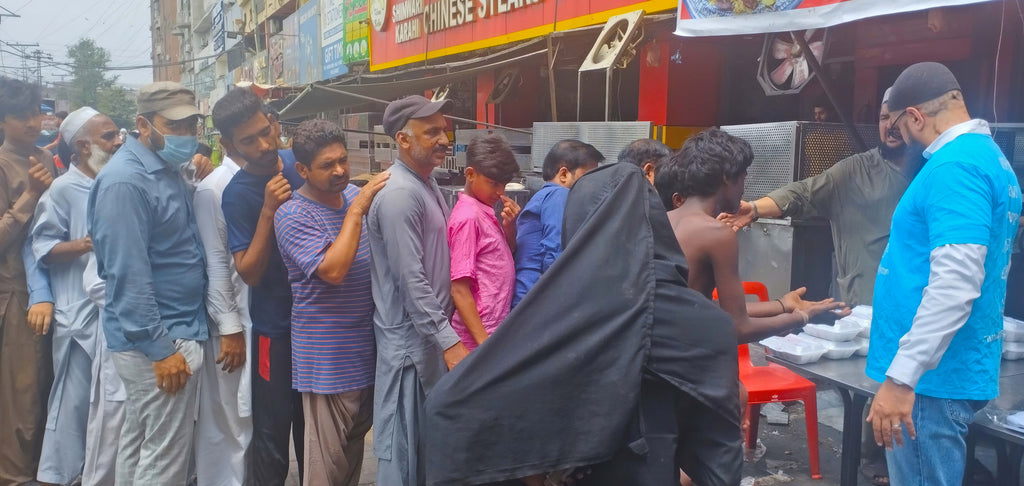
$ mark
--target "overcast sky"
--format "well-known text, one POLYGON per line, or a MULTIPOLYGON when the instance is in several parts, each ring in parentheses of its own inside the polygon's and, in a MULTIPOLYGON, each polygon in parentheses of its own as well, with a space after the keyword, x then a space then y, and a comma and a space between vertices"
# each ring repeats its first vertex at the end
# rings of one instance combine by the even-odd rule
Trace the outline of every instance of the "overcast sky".
MULTIPOLYGON (((22 76, 22 59, 9 53, 15 49, 2 43, 23 44, 39 43, 39 47, 22 47, 27 51, 38 49, 53 56, 54 61, 67 62, 66 48, 82 38, 91 38, 111 54, 110 66, 151 65, 151 44, 149 10, 150 0, 0 0, 0 5, 21 17, 0 17, 0 74, 22 76)), ((120 84, 137 87, 152 81, 152 67, 141 69, 111 72, 118 75, 120 84)), ((54 67, 43 67, 43 81, 60 81, 59 75, 68 72, 54 67)), ((35 61, 30 61, 33 77, 35 61)))

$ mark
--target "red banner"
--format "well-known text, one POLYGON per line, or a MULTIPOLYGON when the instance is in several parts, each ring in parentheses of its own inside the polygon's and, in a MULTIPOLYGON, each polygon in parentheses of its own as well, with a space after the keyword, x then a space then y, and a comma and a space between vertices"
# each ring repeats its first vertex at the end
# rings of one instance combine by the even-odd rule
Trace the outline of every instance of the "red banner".
POLYGON ((371 69, 378 70, 474 50, 542 36, 557 30, 561 31, 605 22, 609 17, 638 9, 651 13, 670 10, 676 6, 676 0, 575 0, 571 1, 541 0, 370 0, 371 34, 371 69))

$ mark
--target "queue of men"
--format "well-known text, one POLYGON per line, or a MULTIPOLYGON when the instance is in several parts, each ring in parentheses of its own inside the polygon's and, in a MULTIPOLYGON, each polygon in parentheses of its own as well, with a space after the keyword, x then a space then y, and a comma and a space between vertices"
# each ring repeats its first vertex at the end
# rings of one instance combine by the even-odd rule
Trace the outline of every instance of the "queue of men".
POLYGON ((138 92, 137 137, 121 137, 111 119, 87 106, 70 113, 59 128, 68 171, 54 180, 53 155, 34 146, 39 130, 39 90, 27 83, 0 77, 0 204, 6 205, 0 221, 0 303, 0 435, 0 484, 178 484, 284 484, 293 448, 303 485, 358 484, 365 438, 372 424, 378 485, 518 483, 529 484, 676 484, 687 475, 702 485, 737 484, 742 456, 735 344, 798 327, 821 312, 848 312, 846 304, 875 304, 867 375, 883 383, 867 417, 887 458, 891 484, 959 484, 966 460, 966 423, 997 392, 1001 320, 1011 248, 1021 210, 1021 188, 983 121, 969 118, 957 79, 940 63, 921 63, 906 69, 882 100, 878 148, 842 161, 817 177, 786 186, 754 202, 739 201, 752 153, 746 142, 714 128, 700 133, 674 153, 658 142, 642 140, 625 147, 616 166, 597 168, 605 157, 588 144, 570 139, 557 143, 544 160, 545 187, 522 210, 504 195, 504 183, 516 172, 511 150, 499 137, 472 142, 465 189, 454 218, 431 172, 443 163, 449 145, 444 114, 450 104, 413 96, 389 103, 382 125, 399 149, 394 165, 359 189, 350 183, 345 135, 323 119, 301 123, 288 150, 280 150, 278 120, 251 90, 236 87, 211 109, 226 157, 212 174, 195 173, 200 114, 192 92, 175 83, 152 83, 138 92), (766 305, 742 304, 734 230, 764 217, 825 215, 834 227, 840 301, 802 301, 800 289, 766 305), (710 300, 717 288, 721 309, 710 300))

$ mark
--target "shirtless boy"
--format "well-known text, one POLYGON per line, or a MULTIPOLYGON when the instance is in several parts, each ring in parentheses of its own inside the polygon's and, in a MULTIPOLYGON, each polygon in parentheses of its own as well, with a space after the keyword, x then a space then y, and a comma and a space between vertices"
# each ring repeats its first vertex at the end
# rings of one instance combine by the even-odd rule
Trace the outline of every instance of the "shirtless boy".
POLYGON ((718 214, 735 212, 739 208, 747 170, 754 157, 748 142, 711 127, 688 140, 681 149, 657 167, 655 186, 669 212, 668 216, 678 241, 690 265, 689 286, 710 298, 717 286, 720 306, 734 318, 739 344, 754 341, 804 325, 817 314, 834 310, 841 316, 850 314, 844 303, 828 299, 816 302, 805 301, 800 297, 806 292, 805 288, 797 289, 774 301, 746 303, 738 268, 738 251, 736 234, 731 227, 715 219, 718 214))

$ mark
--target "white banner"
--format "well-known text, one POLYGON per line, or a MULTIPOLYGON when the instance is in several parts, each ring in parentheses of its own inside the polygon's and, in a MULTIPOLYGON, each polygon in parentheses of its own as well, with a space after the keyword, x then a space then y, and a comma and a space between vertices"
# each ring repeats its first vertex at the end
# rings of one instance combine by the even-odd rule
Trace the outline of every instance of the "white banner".
POLYGON ((678 10, 679 16, 675 33, 681 36, 695 37, 729 35, 739 35, 812 29, 827 27, 870 17, 908 12, 938 7, 944 7, 979 3, 993 0, 680 0, 678 10))

